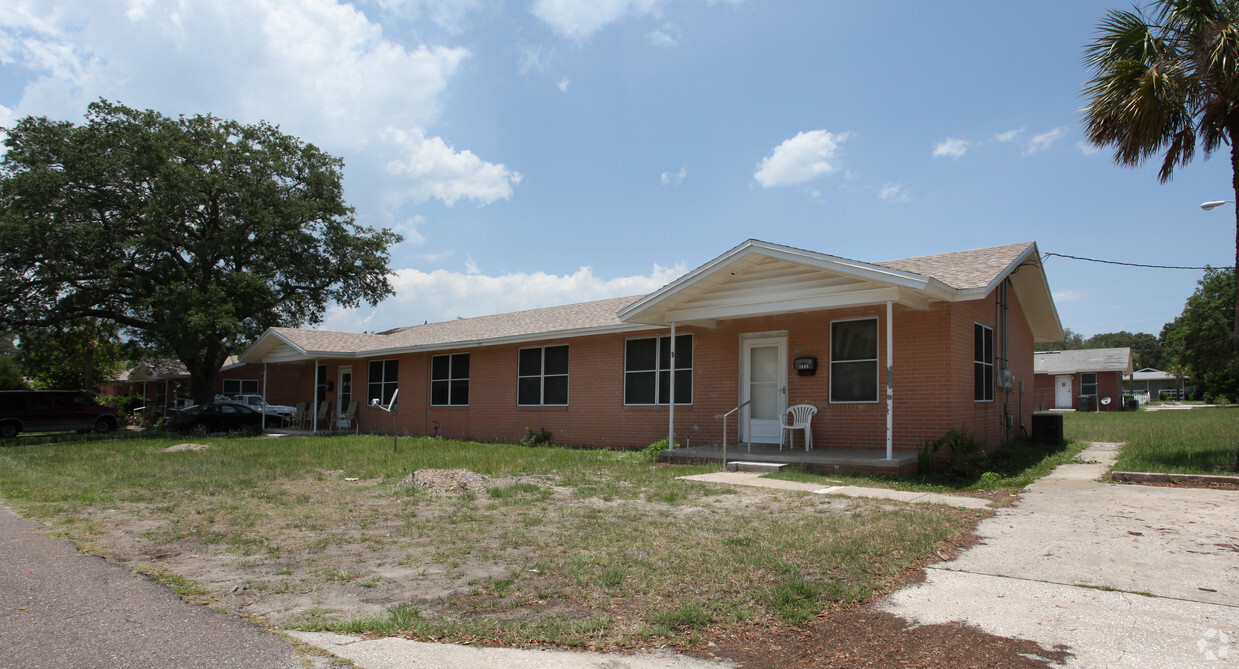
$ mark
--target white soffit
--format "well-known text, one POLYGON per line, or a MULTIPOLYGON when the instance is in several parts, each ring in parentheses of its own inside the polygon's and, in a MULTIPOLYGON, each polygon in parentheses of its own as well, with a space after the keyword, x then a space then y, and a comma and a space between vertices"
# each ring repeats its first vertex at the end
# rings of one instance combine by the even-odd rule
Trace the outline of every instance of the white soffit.
POLYGON ((950 289, 927 277, 760 242, 750 241, 619 313, 620 317, 629 322, 660 324, 675 322, 709 324, 715 320, 894 302, 915 308, 926 308, 931 298, 950 299, 950 289))

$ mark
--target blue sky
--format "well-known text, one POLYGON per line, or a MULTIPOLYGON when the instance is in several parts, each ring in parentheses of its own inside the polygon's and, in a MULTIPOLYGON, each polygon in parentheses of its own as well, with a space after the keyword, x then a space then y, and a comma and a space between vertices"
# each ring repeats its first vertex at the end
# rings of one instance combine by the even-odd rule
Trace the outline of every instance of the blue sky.
MULTIPOLYGON (((1049 0, 1042 2, 775 2, 771 0, 278 0, 8 0, 0 5, 0 127, 29 114, 81 122, 87 104, 100 97, 173 115, 204 113, 251 122, 265 120, 344 159, 346 198, 366 225, 396 228, 406 240, 391 250, 397 295, 377 307, 329 310, 324 327, 357 331, 649 292, 751 237, 869 262, 1035 239, 1042 252, 1157 265, 1230 266, 1234 258, 1234 210, 1200 211, 1200 202, 1232 197, 1227 153, 1182 167, 1169 185, 1156 182, 1156 164, 1130 170, 1082 144, 1082 51, 1106 9, 1130 7, 1127 1, 1049 0)), ((1121 330, 1156 333, 1180 312, 1201 272, 1128 268, 1051 257, 1045 266, 1064 326, 1086 335, 1121 330)))

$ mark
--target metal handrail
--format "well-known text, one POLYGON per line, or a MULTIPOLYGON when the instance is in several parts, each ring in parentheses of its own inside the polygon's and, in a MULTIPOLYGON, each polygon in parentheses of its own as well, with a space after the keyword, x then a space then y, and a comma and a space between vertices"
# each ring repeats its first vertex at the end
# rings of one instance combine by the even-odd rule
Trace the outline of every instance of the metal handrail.
MULTIPOLYGON (((751 399, 734 408, 726 413, 714 416, 717 418, 722 418, 724 423, 723 428, 722 453, 722 469, 726 472, 726 464, 727 460, 726 456, 727 448, 727 418, 741 409, 752 403, 751 399)), ((749 447, 751 453, 751 443, 749 447)))

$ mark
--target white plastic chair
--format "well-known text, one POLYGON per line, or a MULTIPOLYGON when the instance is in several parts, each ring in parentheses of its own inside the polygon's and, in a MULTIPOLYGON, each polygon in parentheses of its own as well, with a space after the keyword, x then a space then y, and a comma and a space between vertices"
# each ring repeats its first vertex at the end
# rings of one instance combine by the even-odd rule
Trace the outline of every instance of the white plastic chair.
MULTIPOLYGON (((787 431, 800 429, 804 431, 805 451, 812 449, 812 441, 811 420, 818 410, 814 405, 800 404, 788 408, 785 415, 791 415, 791 424, 781 421, 782 429, 782 435, 787 435, 787 431)), ((789 448, 794 449, 794 435, 790 435, 789 448)), ((781 435, 780 446, 781 452, 784 440, 781 435)))
POLYGON ((359 426, 356 424, 355 417, 358 406, 358 401, 351 401, 347 406, 346 411, 336 419, 336 430, 345 430, 354 427, 359 433, 359 426))

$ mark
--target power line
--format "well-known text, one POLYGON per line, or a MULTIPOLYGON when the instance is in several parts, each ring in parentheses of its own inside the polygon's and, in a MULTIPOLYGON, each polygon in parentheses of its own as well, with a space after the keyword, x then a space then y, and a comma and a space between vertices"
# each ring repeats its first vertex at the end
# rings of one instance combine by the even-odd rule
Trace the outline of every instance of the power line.
POLYGON ((1082 257, 1064 254, 1050 253, 1044 253, 1041 258, 1060 257, 1070 259, 1099 263, 1126 266, 1145 268, 1166 269, 1184 270, 1233 269, 1232 267, 1214 267, 1208 266, 1200 267, 1178 266, 1159 265, 1134 263, 1106 260, 1082 257))

